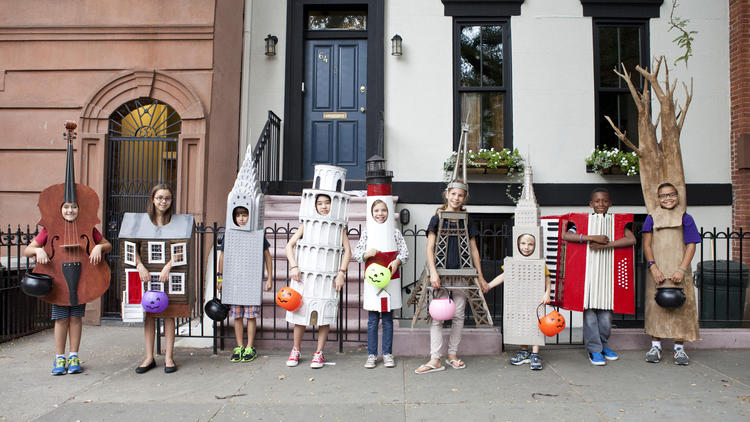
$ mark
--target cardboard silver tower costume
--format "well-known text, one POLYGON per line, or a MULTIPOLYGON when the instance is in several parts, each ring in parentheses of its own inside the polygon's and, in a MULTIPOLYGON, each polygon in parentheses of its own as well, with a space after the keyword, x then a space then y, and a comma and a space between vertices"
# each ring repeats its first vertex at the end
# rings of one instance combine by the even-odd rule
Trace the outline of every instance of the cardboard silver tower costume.
POLYGON ((257 175, 257 170, 252 159, 252 147, 248 146, 244 161, 239 171, 233 188, 228 197, 227 203, 224 242, 224 253, 222 303, 229 304, 259 306, 262 302, 264 223, 264 197, 257 175), (249 213, 249 219, 246 225, 242 226, 237 225, 234 218, 234 210, 239 207, 245 207, 249 213))
MULTIPOLYGON (((368 166, 367 178, 366 219, 367 241, 366 250, 373 249, 380 251, 373 259, 369 260, 367 264, 376 263, 387 267, 389 263, 398 256, 398 248, 394 235, 395 229, 395 209, 391 184, 392 172, 381 169, 371 171, 368 166), (373 204, 377 201, 382 201, 386 206, 388 215, 384 223, 379 223, 373 218, 372 211, 373 204)), ((390 283, 383 290, 369 283, 364 283, 363 290, 363 309, 370 311, 388 312, 402 307, 400 273, 397 271, 391 275, 390 283)), ((368 160, 368 165, 384 164, 384 160, 378 155, 368 160)))
POLYGON ((542 243, 542 230, 540 224, 540 213, 533 189, 531 165, 526 165, 524 172, 524 182, 522 194, 517 204, 515 212, 515 223, 513 229, 513 255, 504 259, 504 274, 503 339, 504 344, 527 345, 545 345, 544 335, 539 331, 536 310, 545 292, 545 264, 542 243), (525 235, 531 235, 535 241, 535 248, 528 256, 524 256, 519 249, 519 239, 525 235))
POLYGON ((348 220, 349 195, 344 193, 346 169, 328 165, 315 165, 313 188, 303 190, 299 218, 305 232, 295 248, 300 275, 300 282, 290 280, 290 287, 302 294, 302 305, 295 311, 287 311, 286 320, 290 323, 301 325, 329 325, 336 321, 338 306, 338 295, 334 281, 340 267, 343 253, 343 231, 346 227, 348 220), (319 215, 316 210, 316 200, 319 195, 325 195, 331 198, 330 212, 326 215, 319 215))

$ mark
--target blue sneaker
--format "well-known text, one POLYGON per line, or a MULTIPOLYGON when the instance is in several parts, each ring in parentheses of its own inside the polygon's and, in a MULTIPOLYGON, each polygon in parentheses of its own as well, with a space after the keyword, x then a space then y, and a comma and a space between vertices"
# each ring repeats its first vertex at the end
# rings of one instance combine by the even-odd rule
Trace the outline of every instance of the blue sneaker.
POLYGON ((68 362, 68 366, 67 373, 70 374, 75 374, 83 372, 83 369, 80 364, 80 360, 78 356, 77 355, 73 355, 69 357, 68 362))
POLYGON ((603 348, 602 353, 604 356, 606 360, 614 361, 619 359, 619 357, 612 349, 608 348, 603 348))
POLYGON ((67 360, 63 357, 59 357, 55 359, 53 368, 51 372, 52 375, 64 375, 67 373, 66 364, 67 360))
POLYGON ((589 353, 589 359, 592 365, 601 366, 606 365, 606 361, 602 353, 600 352, 592 352, 594 353, 589 353))

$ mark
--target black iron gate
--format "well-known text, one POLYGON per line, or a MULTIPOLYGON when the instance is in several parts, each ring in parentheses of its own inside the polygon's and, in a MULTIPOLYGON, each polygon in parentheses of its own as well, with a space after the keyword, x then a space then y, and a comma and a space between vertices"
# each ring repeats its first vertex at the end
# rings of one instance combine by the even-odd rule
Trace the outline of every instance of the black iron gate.
POLYGON ((105 218, 105 237, 113 244, 113 249, 106 257, 112 271, 112 281, 108 290, 102 298, 102 316, 119 317, 121 313, 122 286, 121 281, 121 264, 118 235, 122 217, 125 212, 145 212, 151 187, 161 182, 176 188, 178 139, 181 129, 181 117, 169 106, 154 99, 138 99, 122 105, 110 117, 109 136, 107 144, 107 164, 105 218))

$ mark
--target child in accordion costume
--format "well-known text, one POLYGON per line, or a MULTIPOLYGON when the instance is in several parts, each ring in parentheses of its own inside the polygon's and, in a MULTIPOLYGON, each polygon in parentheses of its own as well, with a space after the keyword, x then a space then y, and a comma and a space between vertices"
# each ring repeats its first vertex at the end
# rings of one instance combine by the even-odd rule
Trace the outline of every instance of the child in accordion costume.
MULTIPOLYGON (((604 188, 596 188, 591 192, 589 205, 593 209, 594 215, 589 216, 589 227, 585 234, 573 223, 568 223, 567 230, 562 236, 563 240, 572 243, 587 243, 586 253, 587 269, 587 285, 583 305, 583 332, 584 342, 591 364, 598 366, 606 365, 607 360, 616 360, 620 357, 609 347, 608 342, 611 331, 611 324, 613 312, 613 307, 595 299, 591 299, 594 290, 599 288, 613 290, 612 284, 617 282, 606 277, 613 272, 612 268, 605 265, 599 267, 588 261, 594 261, 599 252, 621 248, 631 248, 636 242, 635 236, 630 228, 626 224, 622 234, 614 233, 610 236, 605 234, 593 234, 598 231, 593 222, 601 222, 605 226, 614 226, 611 222, 614 218, 608 216, 607 212, 612 204, 608 190, 604 188)), ((623 273, 632 274, 632 252, 628 269, 622 269, 623 273)))

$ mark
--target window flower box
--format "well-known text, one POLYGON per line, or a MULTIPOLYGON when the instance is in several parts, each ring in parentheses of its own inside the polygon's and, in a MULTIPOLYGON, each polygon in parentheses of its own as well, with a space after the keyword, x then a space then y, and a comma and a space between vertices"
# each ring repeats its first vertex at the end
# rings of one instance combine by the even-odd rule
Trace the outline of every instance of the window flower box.
POLYGON ((596 173, 602 175, 621 175, 634 176, 639 174, 639 163, 637 154, 634 152, 628 152, 614 148, 609 150, 595 149, 590 156, 585 157, 586 171, 590 173, 596 173))
MULTIPOLYGON (((524 168, 524 161, 517 149, 511 150, 507 148, 497 151, 492 148, 490 149, 480 149, 478 152, 468 151, 467 156, 467 173, 476 174, 496 174, 513 176, 513 175, 522 173, 524 168)), ((443 167, 446 180, 450 177, 455 165, 456 156, 456 152, 453 152, 444 163, 443 167)))

